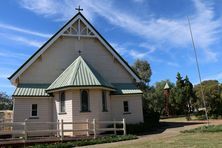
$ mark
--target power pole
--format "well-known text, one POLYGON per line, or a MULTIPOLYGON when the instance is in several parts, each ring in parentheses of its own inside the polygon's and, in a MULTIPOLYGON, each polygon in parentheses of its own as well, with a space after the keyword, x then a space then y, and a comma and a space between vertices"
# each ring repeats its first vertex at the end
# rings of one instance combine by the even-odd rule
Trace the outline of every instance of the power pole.
POLYGON ((203 90, 202 83, 201 75, 199 65, 197 54, 197 53, 193 37, 192 30, 190 22, 189 17, 187 17, 189 26, 190 33, 192 41, 192 43, 195 55, 196 64, 199 78, 201 92, 203 103, 205 110, 205 115, 207 120, 208 126, 209 124, 209 120, 207 110, 205 99, 203 90))

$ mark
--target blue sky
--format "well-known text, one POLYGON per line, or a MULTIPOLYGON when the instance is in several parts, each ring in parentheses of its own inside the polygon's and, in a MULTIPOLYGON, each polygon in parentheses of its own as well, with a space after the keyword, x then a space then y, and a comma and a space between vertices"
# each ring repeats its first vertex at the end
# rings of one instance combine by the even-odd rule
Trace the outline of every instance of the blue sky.
POLYGON ((147 60, 151 65, 152 70, 151 85, 160 80, 169 79, 174 82, 175 78, 177 72, 181 72, 182 76, 188 75, 191 81, 196 84, 198 80, 193 50, 190 37, 187 16, 191 17, 190 18, 199 59, 202 78, 205 80, 212 79, 222 80, 222 60, 221 55, 222 25, 222 6, 220 0, 120 0, 40 0, 9 0, 5 1, 0 1, 0 91, 3 91, 10 95, 13 93, 14 89, 7 78, 18 68, 45 42, 56 32, 75 14, 75 9, 79 4, 84 9, 83 13, 86 17, 95 27, 126 60, 131 65, 137 58, 147 60))

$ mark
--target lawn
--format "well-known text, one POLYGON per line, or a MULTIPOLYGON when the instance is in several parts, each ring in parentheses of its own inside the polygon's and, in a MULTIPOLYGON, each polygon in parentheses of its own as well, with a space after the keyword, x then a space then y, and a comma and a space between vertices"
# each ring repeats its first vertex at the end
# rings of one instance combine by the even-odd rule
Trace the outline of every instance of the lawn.
MULTIPOLYGON (((186 117, 174 117, 172 118, 160 119, 160 121, 169 122, 186 122, 187 121, 186 117)), ((191 120, 197 120, 197 117, 195 116, 191 116, 191 120)))
POLYGON ((159 140, 140 141, 135 142, 118 146, 116 145, 111 146, 111 147, 115 148, 119 147, 124 148, 135 148, 133 147, 142 148, 148 147, 153 148, 171 148, 173 147, 178 148, 176 147, 183 148, 218 148, 222 147, 222 133, 217 133, 219 132, 215 133, 181 133, 180 135, 172 137, 163 138, 159 140))

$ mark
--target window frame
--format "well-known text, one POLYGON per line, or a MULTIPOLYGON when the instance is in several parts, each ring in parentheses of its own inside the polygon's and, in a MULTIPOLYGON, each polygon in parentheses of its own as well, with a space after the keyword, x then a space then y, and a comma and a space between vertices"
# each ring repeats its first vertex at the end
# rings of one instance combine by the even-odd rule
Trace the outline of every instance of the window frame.
POLYGON ((107 97, 107 93, 104 89, 102 92, 102 112, 108 112, 108 108, 107 97))
POLYGON ((125 101, 127 100, 123 101, 123 112, 125 113, 129 113, 130 112, 129 109, 129 101, 125 101), (124 109, 128 108, 127 109, 127 110, 124 109), (125 103, 126 103, 126 104, 125 105, 125 103), (126 105, 128 106, 125 106, 126 105))
POLYGON ((90 112, 90 99, 89 90, 83 89, 84 90, 80 90, 80 112, 90 112), (87 110, 84 110, 83 105, 83 99, 82 94, 84 91, 87 92, 87 110))
POLYGON ((65 100, 66 102, 66 96, 65 91, 61 91, 63 92, 60 92, 59 97, 59 112, 61 113, 65 113, 66 111, 65 100))
POLYGON ((38 104, 31 104, 31 114, 30 112, 31 116, 32 117, 38 117, 38 104), (33 106, 36 105, 36 110, 34 110, 33 110, 33 106), (33 115, 33 112, 35 111, 36 113, 36 115, 33 115))

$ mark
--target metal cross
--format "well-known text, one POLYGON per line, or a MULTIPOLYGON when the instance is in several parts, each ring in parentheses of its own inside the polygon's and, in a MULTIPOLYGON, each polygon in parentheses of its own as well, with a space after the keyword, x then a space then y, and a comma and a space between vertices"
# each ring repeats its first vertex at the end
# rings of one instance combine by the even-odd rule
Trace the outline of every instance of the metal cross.
POLYGON ((82 51, 80 50, 78 50, 79 56, 81 55, 82 51))
POLYGON ((80 6, 77 7, 79 8, 76 8, 74 9, 78 11, 79 12, 84 10, 80 8, 80 6))

